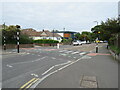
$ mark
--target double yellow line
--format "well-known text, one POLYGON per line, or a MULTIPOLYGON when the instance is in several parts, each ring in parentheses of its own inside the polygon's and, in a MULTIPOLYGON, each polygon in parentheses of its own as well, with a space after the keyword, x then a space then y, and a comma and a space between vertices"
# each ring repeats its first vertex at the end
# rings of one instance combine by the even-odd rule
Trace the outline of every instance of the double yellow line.
POLYGON ((19 90, 25 90, 29 88, 35 83, 39 80, 41 79, 39 78, 34 78, 32 79, 26 83, 22 86, 21 86, 19 90))

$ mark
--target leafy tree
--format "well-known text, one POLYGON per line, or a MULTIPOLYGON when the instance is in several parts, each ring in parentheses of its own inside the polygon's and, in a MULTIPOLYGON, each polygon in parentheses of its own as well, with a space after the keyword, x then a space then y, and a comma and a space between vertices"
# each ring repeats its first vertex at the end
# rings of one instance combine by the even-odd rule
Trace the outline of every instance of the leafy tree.
POLYGON ((102 40, 106 40, 110 43, 114 43, 112 42, 116 39, 113 37, 116 37, 116 34, 120 32, 120 24, 118 23, 120 23, 118 19, 119 18, 114 18, 110 19, 108 18, 104 23, 102 20, 101 25, 98 25, 92 28, 91 31, 96 34, 97 38, 99 35, 99 39, 102 40), (98 33, 99 32, 101 33, 98 33), (114 39, 114 40, 113 41, 113 39, 114 39))
MULTIPOLYGON (((28 38, 30 37, 21 33, 20 26, 19 25, 13 26, 15 25, 6 26, 4 25, 2 26, 6 28, 1 29, 2 31, 2 36, 6 36, 5 37, 6 39, 6 44, 16 44, 17 40, 17 32, 20 32, 19 38, 20 36, 20 43, 22 44, 26 44, 31 43, 34 41, 30 38, 28 38)), ((4 41, 3 37, 2 38, 2 45, 3 43, 3 39, 4 41)))

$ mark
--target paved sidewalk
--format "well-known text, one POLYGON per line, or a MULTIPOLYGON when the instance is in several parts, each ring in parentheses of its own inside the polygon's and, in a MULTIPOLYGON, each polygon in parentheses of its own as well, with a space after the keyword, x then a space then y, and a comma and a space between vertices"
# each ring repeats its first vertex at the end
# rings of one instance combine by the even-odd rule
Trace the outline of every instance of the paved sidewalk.
POLYGON ((89 54, 85 56, 77 62, 71 65, 66 68, 51 75, 45 79, 40 83, 38 85, 36 88, 118 88, 118 64, 110 54, 108 50, 107 51, 106 46, 99 48, 99 53, 96 54, 94 51, 89 54))

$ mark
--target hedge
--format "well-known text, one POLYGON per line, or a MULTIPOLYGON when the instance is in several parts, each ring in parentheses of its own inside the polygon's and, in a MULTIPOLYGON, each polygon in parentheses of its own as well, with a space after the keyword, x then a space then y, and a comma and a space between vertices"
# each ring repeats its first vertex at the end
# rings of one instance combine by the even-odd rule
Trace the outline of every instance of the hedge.
POLYGON ((110 49, 117 54, 119 54, 120 52, 120 48, 116 47, 117 46, 110 45, 110 49))
POLYGON ((34 43, 47 44, 59 43, 59 41, 50 39, 40 39, 38 40, 34 40, 34 43))

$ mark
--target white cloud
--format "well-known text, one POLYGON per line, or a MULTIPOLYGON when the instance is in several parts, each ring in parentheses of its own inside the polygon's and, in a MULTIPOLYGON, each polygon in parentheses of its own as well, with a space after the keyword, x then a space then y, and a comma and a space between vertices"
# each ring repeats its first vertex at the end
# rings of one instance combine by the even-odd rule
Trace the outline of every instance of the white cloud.
POLYGON ((100 22, 101 20, 105 20, 109 17, 115 17, 117 14, 117 3, 107 3, 101 2, 103 3, 93 2, 78 2, 80 3, 74 2, 65 2, 61 3, 51 2, 52 3, 46 2, 39 2, 33 3, 25 2, 20 3, 14 2, 15 3, 11 2, 7 3, 3 3, 4 7, 4 11, 3 12, 4 18, 7 24, 19 24, 23 26, 23 28, 27 28, 30 27, 40 29, 46 28, 53 29, 53 28, 60 29, 64 27, 68 28, 66 29, 77 30, 81 30, 85 29, 89 30, 91 27, 92 26, 96 24, 92 22, 96 20, 100 22))

